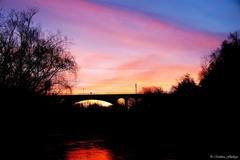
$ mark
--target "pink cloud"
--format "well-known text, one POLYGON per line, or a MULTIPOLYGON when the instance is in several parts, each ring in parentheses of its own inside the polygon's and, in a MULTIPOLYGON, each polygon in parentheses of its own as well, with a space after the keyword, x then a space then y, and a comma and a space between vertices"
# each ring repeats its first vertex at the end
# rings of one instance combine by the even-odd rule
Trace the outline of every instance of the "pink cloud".
POLYGON ((76 28, 84 29, 89 35, 95 37, 103 39, 101 40, 107 39, 107 41, 114 41, 117 43, 128 45, 135 47, 140 45, 149 46, 158 46, 160 50, 164 45, 164 48, 179 49, 188 47, 189 48, 193 47, 202 48, 210 48, 214 47, 219 44, 219 37, 215 36, 210 36, 205 33, 189 31, 185 31, 174 26, 154 18, 150 17, 134 12, 124 11, 117 9, 94 3, 87 1, 76 1, 72 0, 68 1, 64 0, 59 2, 59 1, 45 1, 39 1, 42 5, 50 7, 57 9, 60 17, 63 18, 76 26, 76 28))

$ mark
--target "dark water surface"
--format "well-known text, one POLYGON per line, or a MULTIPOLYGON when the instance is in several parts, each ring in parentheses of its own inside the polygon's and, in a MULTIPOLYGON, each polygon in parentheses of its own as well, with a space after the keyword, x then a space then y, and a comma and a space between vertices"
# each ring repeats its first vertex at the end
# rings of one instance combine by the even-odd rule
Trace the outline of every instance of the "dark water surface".
POLYGON ((160 150, 156 152, 156 150, 150 150, 154 146, 149 146, 139 145, 139 143, 135 144, 116 140, 110 140, 106 138, 87 137, 75 138, 69 138, 63 141, 56 141, 48 144, 47 149, 48 160, 126 160, 149 159, 153 159, 166 160, 175 159, 173 154, 164 155, 160 150))
POLYGON ((103 139, 87 139, 83 140, 68 141, 61 144, 57 147, 56 146, 51 148, 49 148, 48 158, 50 159, 67 160, 121 160, 130 159, 131 153, 117 150, 107 143, 110 143, 103 139))
POLYGON ((221 120, 221 115, 219 118, 208 116, 207 110, 201 109, 198 110, 186 108, 192 113, 184 112, 187 109, 180 111, 171 109, 162 109, 155 112, 120 113, 116 112, 96 113, 95 112, 87 113, 75 112, 66 116, 66 114, 60 114, 59 118, 51 117, 57 113, 51 114, 47 124, 48 128, 48 138, 45 149, 47 150, 47 159, 50 160, 174 160, 178 159, 191 160, 203 160, 212 159, 218 155, 238 155, 235 147, 237 135, 234 135, 229 129, 230 123, 225 124, 225 120, 221 120))
POLYGON ((125 160, 136 159, 137 153, 138 152, 129 146, 122 144, 114 144, 108 140, 106 139, 100 138, 102 139, 96 138, 84 138, 82 139, 76 138, 68 140, 65 141, 52 143, 47 145, 48 151, 47 150, 48 158, 50 160, 125 160))

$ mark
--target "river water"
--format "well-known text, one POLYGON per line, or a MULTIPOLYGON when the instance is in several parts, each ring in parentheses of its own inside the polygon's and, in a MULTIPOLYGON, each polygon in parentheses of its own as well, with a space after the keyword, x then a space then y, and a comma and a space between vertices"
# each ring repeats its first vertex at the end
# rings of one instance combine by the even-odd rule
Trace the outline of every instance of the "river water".
POLYGON ((48 146, 48 159, 55 160, 125 160, 136 159, 136 152, 132 150, 131 151, 129 147, 119 146, 115 145, 104 139, 84 139, 80 140, 74 140, 66 141, 61 143, 53 144, 48 146))
POLYGON ((145 147, 127 143, 119 141, 115 142, 104 138, 84 138, 82 139, 67 140, 60 142, 56 142, 48 145, 48 150, 47 152, 48 160, 136 160, 147 159, 152 160, 150 159, 169 160, 173 160, 175 159, 173 155, 163 155, 160 149, 159 151, 154 150, 150 150, 151 147, 145 147))

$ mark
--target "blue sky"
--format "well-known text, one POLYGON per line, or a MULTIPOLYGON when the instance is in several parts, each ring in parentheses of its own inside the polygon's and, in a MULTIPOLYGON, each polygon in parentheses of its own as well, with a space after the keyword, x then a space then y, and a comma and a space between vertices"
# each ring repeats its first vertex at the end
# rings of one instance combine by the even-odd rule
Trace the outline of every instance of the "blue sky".
POLYGON ((208 1, 196 0, 139 0, 93 0, 93 1, 110 5, 115 5, 116 7, 120 7, 138 12, 142 12, 151 16, 154 16, 162 20, 168 21, 189 29, 203 30, 204 31, 218 33, 227 33, 239 30, 240 26, 240 0, 212 0, 208 1))

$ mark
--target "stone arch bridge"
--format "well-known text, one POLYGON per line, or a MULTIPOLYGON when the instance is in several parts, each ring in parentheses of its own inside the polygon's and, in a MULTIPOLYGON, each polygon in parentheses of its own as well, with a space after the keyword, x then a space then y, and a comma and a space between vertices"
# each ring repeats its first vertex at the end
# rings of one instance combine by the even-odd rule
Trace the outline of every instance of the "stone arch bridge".
POLYGON ((143 99, 148 97, 152 95, 144 94, 93 94, 91 95, 65 95, 49 96, 56 102, 63 102, 68 104, 72 104, 72 105, 76 103, 77 102, 85 100, 100 100, 108 102, 114 104, 112 105, 117 105, 120 98, 124 99, 125 103, 125 106, 127 106, 129 99, 134 99, 135 101, 135 102, 139 99, 143 99))

